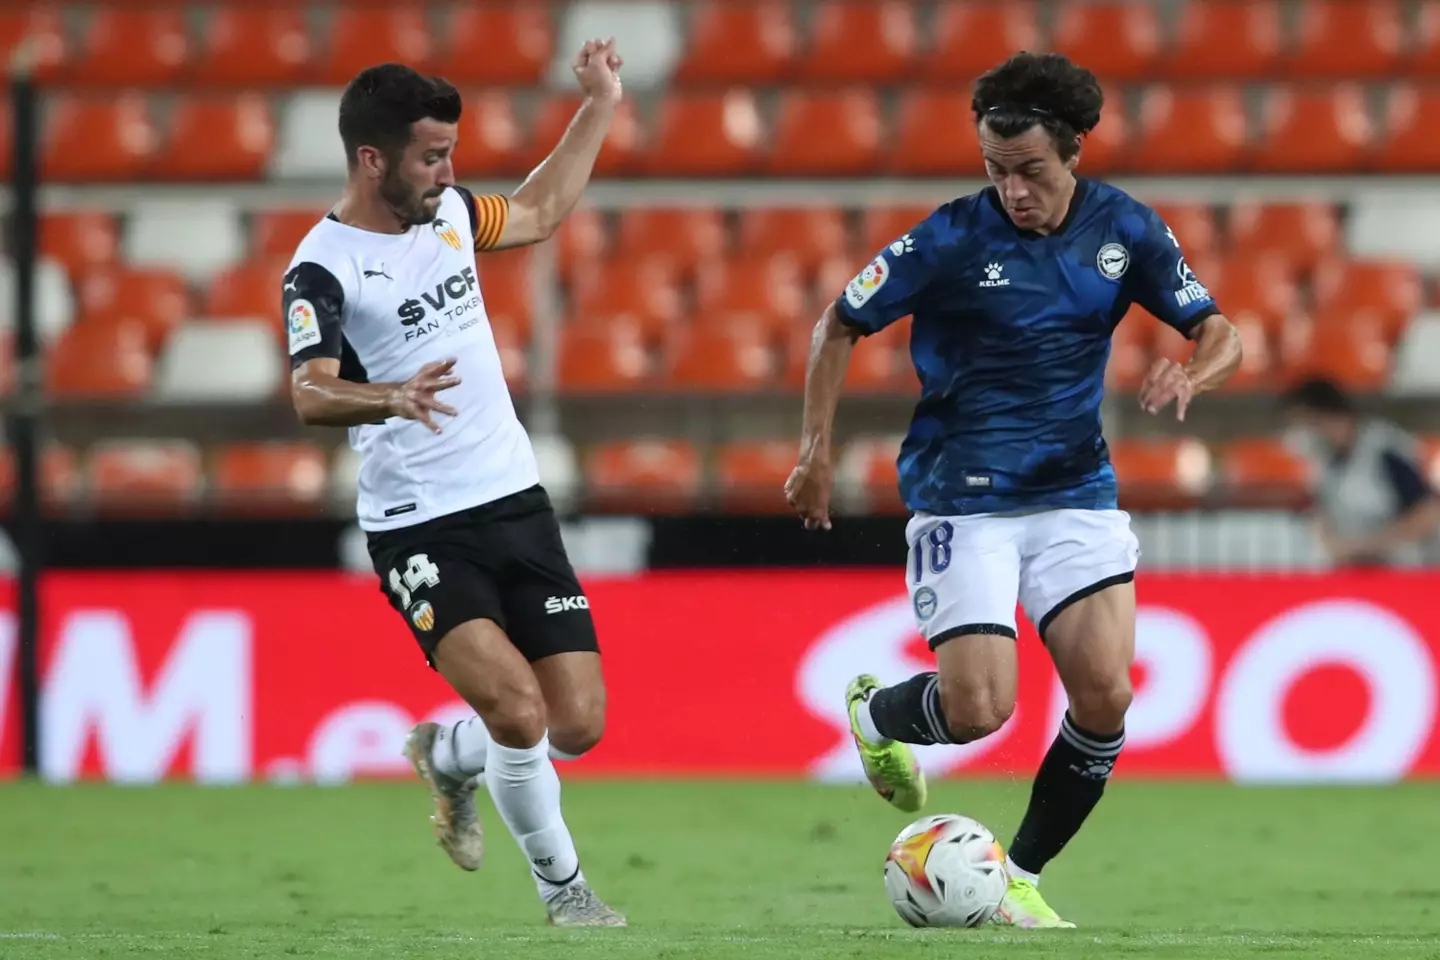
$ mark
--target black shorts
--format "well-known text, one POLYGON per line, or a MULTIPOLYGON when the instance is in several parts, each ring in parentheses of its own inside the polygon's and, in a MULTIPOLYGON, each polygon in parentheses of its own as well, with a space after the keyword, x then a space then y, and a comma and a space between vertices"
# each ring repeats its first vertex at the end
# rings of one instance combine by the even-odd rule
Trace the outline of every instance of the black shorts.
POLYGON ((432 668, 436 645, 452 628, 474 619, 491 619, 505 631, 514 645, 530 662, 558 653, 599 650, 588 602, 564 550, 559 525, 545 489, 538 485, 496 501, 400 529, 367 534, 369 554, 391 605, 403 615, 432 668))

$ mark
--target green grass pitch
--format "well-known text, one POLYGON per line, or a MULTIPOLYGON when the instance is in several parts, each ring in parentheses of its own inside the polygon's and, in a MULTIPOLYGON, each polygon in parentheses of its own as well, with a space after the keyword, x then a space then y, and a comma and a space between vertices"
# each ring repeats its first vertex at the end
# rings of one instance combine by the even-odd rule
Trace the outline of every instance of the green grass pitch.
MULTIPOLYGON (((432 841, 427 793, 415 782, 338 787, 152 788, 0 786, 0 958, 74 958, 479 957, 565 960, 675 958, 786 960, 793 958, 1149 957, 1186 958, 1440 958, 1440 784, 1378 789, 1243 789, 1219 785, 1116 782, 1088 826, 1045 874, 1051 904, 1082 926, 1077 931, 909 930, 882 894, 881 865, 889 841, 908 820, 864 788, 788 783, 570 782, 564 787, 567 813, 591 883, 632 921, 628 930, 557 931, 546 926, 522 857, 484 797, 489 843, 488 863, 475 875, 456 870, 432 841)), ((959 811, 987 822, 1007 844, 1026 802, 1026 783, 950 781, 934 784, 928 812, 959 811)))

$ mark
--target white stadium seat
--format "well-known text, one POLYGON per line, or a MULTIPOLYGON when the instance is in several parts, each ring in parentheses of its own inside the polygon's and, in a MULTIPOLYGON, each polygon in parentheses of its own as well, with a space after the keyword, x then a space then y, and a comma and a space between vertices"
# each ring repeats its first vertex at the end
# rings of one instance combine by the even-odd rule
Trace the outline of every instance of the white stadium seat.
MULTIPOLYGON (((74 319, 75 304, 68 276, 64 267, 56 261, 44 257, 37 259, 35 271, 35 324, 41 343, 52 343, 70 326, 74 319)), ((14 307, 16 298, 14 268, 11 260, 0 258, 0 332, 8 334, 15 329, 16 319, 14 307)))
POLYGON ((270 173, 278 178, 324 178, 337 181, 344 178, 345 156, 336 121, 342 91, 313 90, 298 93, 281 107, 276 149, 271 158, 270 173))
POLYGON ((261 321, 194 322, 181 325, 170 338, 160 359, 155 384, 155 398, 167 401, 233 402, 255 402, 273 399, 281 388, 284 377, 282 353, 271 325, 261 321))
POLYGON ((245 255, 245 237, 238 208, 234 203, 218 200, 167 200, 141 200, 130 213, 124 234, 124 257, 134 266, 177 270, 193 283, 207 282, 222 270, 239 262, 245 255))

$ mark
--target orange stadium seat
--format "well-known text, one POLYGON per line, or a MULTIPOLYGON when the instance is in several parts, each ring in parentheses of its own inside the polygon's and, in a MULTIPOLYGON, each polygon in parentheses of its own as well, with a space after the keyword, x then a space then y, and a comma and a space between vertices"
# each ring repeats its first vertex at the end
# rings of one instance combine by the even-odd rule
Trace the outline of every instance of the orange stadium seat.
MULTIPOLYGON (((80 492, 81 482, 78 460, 74 450, 58 443, 45 444, 40 453, 39 495, 42 506, 50 510, 70 504, 80 492)), ((18 481, 16 470, 16 458, 13 449, 8 446, 0 449, 0 503, 7 510, 13 507, 18 481)))
POLYGON ((1035 0, 947 0, 937 9, 931 30, 933 46, 924 58, 922 72, 929 81, 969 84, 977 77, 1006 59, 1016 50, 1040 51, 1043 47, 1035 0))
POLYGON ((792 513, 784 494, 785 483, 798 462, 798 442, 789 440, 736 441, 722 446, 715 452, 715 476, 719 506, 731 513, 755 515, 792 513))
POLYGON ((1307 462, 1274 439, 1263 437, 1232 441, 1221 451, 1220 472, 1226 487, 1227 499, 1233 506, 1283 508, 1299 509, 1307 505, 1312 497, 1313 471, 1307 462))
POLYGON ((169 85, 178 79, 188 60, 190 46, 183 11, 158 9, 127 9, 119 4, 95 6, 78 48, 70 61, 65 78, 70 83, 99 86, 122 85, 132 87, 169 85))
POLYGON ((1393 342, 1413 316, 1420 311, 1424 297, 1423 280, 1419 269, 1414 263, 1401 260, 1367 260, 1334 258, 1323 263, 1315 270, 1314 293, 1317 312, 1344 323, 1363 312, 1368 313, 1379 326, 1386 339, 1393 342))
MULTIPOLYGON (((908 357, 908 341, 911 319, 907 316, 892 324, 877 334, 860 338, 854 345, 844 384, 845 393, 892 393, 901 391, 907 384, 910 368, 908 357)), ((784 384, 789 390, 803 389, 813 328, 803 326, 792 331, 786 346, 784 384)))
POLYGON ((598 209, 588 206, 579 206, 563 221, 555 236, 558 273, 563 282, 569 282, 582 264, 593 262, 609 252, 611 242, 605 215, 598 209))
POLYGON ((841 458, 853 465, 868 512, 880 515, 901 515, 907 512, 899 495, 897 458, 899 443, 887 438, 865 438, 850 441, 841 458))
POLYGON ((1379 323, 1356 322, 1361 318, 1347 318, 1328 323, 1316 322, 1303 342, 1284 359, 1283 381, 1290 383, 1305 377, 1320 376, 1329 378, 1356 392, 1371 392, 1383 388, 1388 376, 1390 364, 1390 349, 1379 323))
POLYGON ((1214 209, 1204 202, 1156 202, 1151 206, 1176 237, 1185 256, 1198 260, 1212 256, 1218 248, 1218 233, 1214 209))
POLYGON ((827 259, 816 270, 814 283, 811 290, 810 314, 805 325, 807 336, 812 321, 817 320, 821 312, 841 295, 847 285, 865 265, 869 254, 841 254, 827 259))
POLYGON ((1119 486, 1119 497, 1122 508, 1129 510, 1168 510, 1192 508, 1198 505, 1209 490, 1214 478, 1211 454, 1204 444, 1192 437, 1121 438, 1110 446, 1110 456, 1119 486))
POLYGON ((278 337, 284 333, 281 305, 284 277, 291 255, 280 254, 243 262, 219 273, 210 284, 203 301, 202 316, 214 319, 232 319, 255 318, 271 323, 278 337))
POLYGON ((167 514, 182 512, 195 504, 203 490, 203 476, 200 452, 193 444, 182 440, 162 441, 105 441, 96 445, 89 454, 86 472, 90 503, 97 511, 107 514, 167 514))
POLYGON ((190 79, 197 84, 232 87, 276 87, 297 84, 310 65, 313 48, 303 9, 287 7, 250 6, 238 0, 232 0, 228 4, 213 10, 190 79))
POLYGON ((478 278, 487 314, 493 322, 499 320, 509 325, 519 337, 528 342, 533 326, 536 303, 535 299, 532 252, 527 247, 482 254, 477 258, 478 278))
POLYGON ((329 41, 315 63, 311 79, 319 84, 343 87, 362 69, 378 63, 401 62, 422 71, 428 71, 433 49, 432 36, 423 7, 396 3, 388 6, 342 5, 334 9, 329 41))
POLYGON ((1400 0, 1310 0, 1297 6, 1298 26, 1296 42, 1291 56, 1286 58, 1284 68, 1287 76, 1344 78, 1379 77, 1394 73, 1399 68, 1404 31, 1404 13, 1400 0))
POLYGON ((1416 35, 1413 39, 1414 45, 1412 52, 1405 60, 1403 65, 1408 73, 1419 76, 1432 77, 1440 76, 1440 0, 1421 0, 1417 14, 1416 35))
POLYGON ((80 277, 88 269, 106 266, 115 263, 119 242, 116 220, 111 214, 97 211, 71 213, 50 213, 42 216, 39 223, 38 244, 40 254, 64 264, 72 279, 80 277))
POLYGON ((58 97, 50 108, 46 123, 47 128, 41 160, 41 174, 47 179, 66 181, 108 180, 129 181, 139 180, 151 161, 157 146, 157 136, 146 98, 136 93, 124 93, 117 96, 58 97))
POLYGON ((915 11, 909 0, 825 0, 813 9, 808 47, 797 65, 799 76, 807 81, 884 83, 906 78, 911 71, 917 45, 915 11), (864 50, 864 56, 855 55, 858 50, 864 50))
POLYGON ((1134 79, 1149 75, 1159 53, 1160 25, 1155 6, 1146 0, 1065 0, 1056 15, 1052 38, 1054 48, 1090 70, 1103 81, 1110 79, 1134 79))
POLYGON ((753 91, 737 88, 722 93, 694 92, 673 94, 665 98, 659 107, 653 146, 645 160, 645 168, 652 173, 675 176, 719 176, 752 173, 759 164, 765 128, 753 91))
POLYGON ((905 91, 900 102, 895 148, 890 155, 890 165, 896 173, 921 176, 984 176, 985 169, 971 107, 971 95, 967 92, 936 89, 922 87, 905 91))
POLYGON ((284 209, 256 211, 251 222, 249 251, 251 256, 259 258, 278 257, 291 258, 302 240, 329 212, 325 207, 304 209, 284 209))
POLYGON ((671 387, 705 392, 754 391, 773 384, 778 372, 778 356, 763 321, 745 322, 741 320, 747 314, 733 314, 730 322, 701 324, 677 334, 673 352, 674 361, 669 372, 668 383, 671 387))
MULTIPOLYGON (((860 259, 846 278, 846 282, 858 273, 860 268, 883 249, 913 229, 933 212, 937 205, 874 206, 865 210, 862 216, 860 259)), ((836 290, 836 297, 842 291, 836 290)))
POLYGON ((623 393, 647 386, 653 381, 653 365, 641 325, 632 318, 618 315, 610 317, 591 317, 587 321, 573 323, 562 328, 559 347, 558 378, 561 391, 580 394, 623 393))
POLYGON ((802 267, 797 258, 785 253, 767 255, 746 253, 732 258, 710 260, 699 267, 696 286, 696 308, 705 313, 723 310, 752 312, 766 318, 766 326, 777 335, 802 324, 808 304, 808 292, 802 267))
MULTIPOLYGON (((625 98, 617 107, 594 169, 596 176, 608 176, 633 172, 640 166, 643 155, 642 131, 633 98, 625 98)), ((529 144, 521 153, 524 158, 522 165, 527 171, 539 165, 555 147, 568 127, 581 102, 577 96, 565 95, 546 100, 537 114, 529 144)))
POLYGON ((1232 393, 1261 392, 1274 388, 1274 370, 1278 358, 1272 344, 1275 339, 1275 329, 1267 319, 1256 312, 1243 308, 1238 311, 1225 314, 1236 330, 1242 346, 1242 357, 1240 366, 1219 390, 1232 393))
POLYGON ((1128 391, 1136 389, 1142 384, 1151 363, 1151 351, 1157 320, 1139 305, 1133 305, 1114 330, 1111 337, 1110 353, 1105 372, 1105 383, 1107 388, 1128 391))
POLYGON ((585 459, 587 499, 591 506, 602 510, 641 513, 663 513, 688 512, 697 504, 703 487, 703 467, 700 455, 691 445, 679 440, 638 439, 597 444, 585 459))
POLYGON ((663 336, 682 319, 684 306, 679 273, 672 261, 662 256, 634 257, 617 257, 592 262, 577 270, 571 288, 571 313, 579 324, 589 325, 593 320, 625 315, 640 325, 648 342, 663 336))
POLYGON ((477 83, 528 86, 540 83, 554 53, 555 40, 552 25, 553 11, 541 0, 513 0, 507 2, 458 7, 452 12, 444 33, 448 37, 436 71, 456 83, 477 83))
POLYGON ((42 81, 52 80, 62 71, 69 51, 61 11, 57 6, 28 10, 15 9, 0 11, 0 58, 8 65, 20 41, 29 38, 34 41, 37 58, 36 78, 42 81))
POLYGON ((1228 232, 1232 251, 1236 256, 1253 257, 1263 254, 1280 255, 1297 270, 1308 272, 1323 258, 1337 251, 1343 242, 1337 207, 1327 202, 1262 203, 1243 200, 1230 208, 1228 232))
POLYGON ((692 9, 685 52, 674 77, 677 83, 775 83, 792 73, 796 41, 791 4, 762 0, 703 0, 692 9))
POLYGON ((1257 79, 1277 72, 1282 42, 1282 10, 1278 0, 1185 0, 1176 30, 1174 43, 1167 48, 1160 70, 1168 78, 1226 80, 1257 79))
POLYGON ((48 389, 55 397, 112 400, 139 397, 148 389, 153 373, 153 365, 143 324, 135 320, 119 319, 105 323, 82 323, 71 326, 60 337, 48 359, 48 389))
POLYGON ((172 114, 170 136, 150 170, 152 176, 168 180, 200 180, 223 181, 254 180, 263 176, 276 136, 268 100, 260 95, 251 93, 233 97, 186 98, 177 104, 172 114))
POLYGON ((853 88, 844 90, 815 92, 791 89, 781 95, 773 138, 774 149, 767 162, 771 172, 786 175, 855 175, 871 173, 880 166, 882 125, 878 100, 874 91, 867 88, 853 88))
POLYGON ((328 472, 325 454, 320 448, 305 442, 269 441, 226 445, 216 453, 210 472, 209 492, 211 501, 225 510, 250 514, 298 514, 316 512, 323 503, 328 472))
POLYGON ((1131 131, 1122 103, 1113 103, 1109 109, 1103 110, 1099 124, 1083 138, 1080 163, 1086 175, 1103 175, 1118 172, 1128 164, 1128 148, 1131 131))
POLYGON ((727 237, 723 213, 717 208, 697 207, 655 208, 637 207, 626 211, 621 215, 617 240, 617 252, 629 256, 646 256, 663 255, 683 271, 692 272, 701 264, 722 257, 726 251, 727 237))
POLYGON ((1375 140, 1363 89, 1357 84, 1344 83, 1324 91, 1277 88, 1269 90, 1264 104, 1260 134, 1249 164, 1254 170, 1272 173, 1349 173, 1362 167, 1373 147, 1375 140))
POLYGON ((77 286, 80 325, 104 325, 129 321, 139 322, 144 328, 147 352, 154 355, 173 329, 191 315, 191 298, 186 282, 180 274, 161 269, 131 269, 117 266, 89 270, 77 286))
POLYGON ((1300 291, 1292 266, 1281 256, 1256 254, 1252 256, 1236 256, 1202 263, 1197 257, 1191 265, 1197 277, 1214 294, 1221 310, 1228 314, 1248 310, 1260 317, 1270 331, 1276 331, 1300 305, 1300 291))
POLYGON ((491 315, 490 324, 492 332, 501 361, 502 371, 507 384, 512 391, 521 392, 527 388, 529 381, 529 363, 525 348, 526 340, 521 331, 507 315, 491 315))
POLYGON ((1246 110, 1242 92, 1238 87, 1226 85, 1204 89, 1174 89, 1157 85, 1145 90, 1140 108, 1138 127, 1128 161, 1133 170, 1149 173, 1223 173, 1237 168, 1246 144, 1246 110))
POLYGON ((849 248, 847 227, 844 212, 838 207, 764 207, 748 209, 741 214, 737 248, 746 255, 760 255, 784 253, 795 258, 806 272, 812 274, 829 258, 846 256, 849 248))
POLYGON ((516 174, 526 172, 525 156, 521 153, 525 145, 523 132, 515 115, 511 97, 503 91, 488 90, 470 94, 465 97, 453 159, 457 177, 491 177, 501 174, 516 174))
POLYGON ((1440 90, 1433 87, 1420 88, 1406 84, 1391 86, 1386 106, 1385 135, 1375 165, 1380 171, 1402 173, 1430 173, 1440 168, 1440 140, 1435 134, 1440 127, 1440 90))

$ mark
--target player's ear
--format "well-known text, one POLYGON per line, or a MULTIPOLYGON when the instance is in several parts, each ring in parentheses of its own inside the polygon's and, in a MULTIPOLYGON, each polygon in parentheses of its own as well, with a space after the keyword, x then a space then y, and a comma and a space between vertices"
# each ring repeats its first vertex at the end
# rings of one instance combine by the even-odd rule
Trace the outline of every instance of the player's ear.
POLYGON ((387 159, 380 149, 369 146, 359 146, 356 151, 358 168, 368 177, 374 179, 383 179, 387 168, 387 159))

